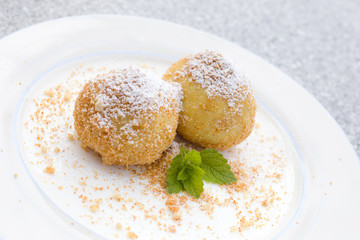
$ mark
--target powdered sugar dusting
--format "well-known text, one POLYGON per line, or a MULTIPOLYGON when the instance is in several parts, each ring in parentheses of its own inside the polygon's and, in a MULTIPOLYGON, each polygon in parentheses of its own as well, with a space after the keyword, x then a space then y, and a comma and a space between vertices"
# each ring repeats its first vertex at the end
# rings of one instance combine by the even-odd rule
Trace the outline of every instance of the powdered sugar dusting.
MULTIPOLYGON (((92 86, 99 88, 98 94, 95 99, 94 108, 94 114, 92 114, 93 122, 98 124, 98 128, 106 128, 114 125, 114 119, 125 119, 130 123, 120 127, 124 130, 130 127, 127 125, 135 126, 141 123, 138 122, 139 117, 151 112, 168 111, 172 111, 172 106, 170 99, 179 98, 179 92, 177 87, 164 81, 159 77, 149 71, 131 65, 130 67, 117 70, 97 77, 94 81, 99 81, 99 84, 92 86)), ((151 113, 148 117, 151 118, 151 113)))
POLYGON ((209 97, 220 97, 227 100, 229 107, 234 107, 236 103, 244 100, 251 92, 251 88, 249 83, 245 76, 241 73, 231 61, 225 58, 219 53, 211 51, 198 53, 187 58, 187 62, 181 70, 176 73, 176 77, 188 77, 193 81, 203 87, 209 97))

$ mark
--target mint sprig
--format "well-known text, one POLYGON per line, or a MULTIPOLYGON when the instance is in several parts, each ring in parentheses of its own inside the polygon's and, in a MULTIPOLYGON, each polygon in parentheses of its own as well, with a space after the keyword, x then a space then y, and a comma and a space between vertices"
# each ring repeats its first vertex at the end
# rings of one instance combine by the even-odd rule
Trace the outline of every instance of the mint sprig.
POLYGON ((188 193, 196 198, 199 198, 203 190, 203 180, 214 183, 221 184, 236 182, 237 180, 226 160, 219 152, 213 149, 206 149, 199 152, 195 150, 190 151, 181 145, 179 154, 172 161, 168 170, 167 177, 167 188, 169 193, 178 193, 181 191, 186 190, 188 193))

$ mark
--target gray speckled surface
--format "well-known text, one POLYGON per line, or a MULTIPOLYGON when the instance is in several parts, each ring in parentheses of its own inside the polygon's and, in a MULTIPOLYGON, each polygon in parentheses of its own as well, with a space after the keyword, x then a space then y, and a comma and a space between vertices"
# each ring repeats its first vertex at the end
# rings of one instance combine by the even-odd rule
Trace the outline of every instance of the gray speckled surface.
POLYGON ((190 26, 219 36, 234 42, 264 58, 288 74, 315 96, 330 113, 344 130, 352 143, 359 157, 360 155, 360 16, 360 0, 316 0, 312 1, 296 0, 276 0, 272 1, 264 0, 257 1, 251 0, 214 0, 210 1, 200 0, 167 1, 159 0, 73 0, 69 1, 61 0, 0 0, 0 38, 24 27, 51 19, 69 16, 89 14, 117 14, 136 15, 166 20, 190 26))

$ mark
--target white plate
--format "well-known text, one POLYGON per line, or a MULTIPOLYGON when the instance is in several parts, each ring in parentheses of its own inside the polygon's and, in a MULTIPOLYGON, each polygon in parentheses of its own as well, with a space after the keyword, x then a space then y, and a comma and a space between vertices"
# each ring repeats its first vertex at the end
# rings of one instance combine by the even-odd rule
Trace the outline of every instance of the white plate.
MULTIPOLYGON (((341 130, 335 122, 314 98, 287 76, 266 62, 234 44, 204 33, 185 27, 165 22, 134 17, 106 16, 88 16, 55 20, 25 29, 6 37, 0 41, 0 85, 1 93, 0 124, 2 135, 0 139, 0 184, 2 191, 0 202, 0 239, 21 239, 28 237, 42 239, 94 238, 109 237, 103 228, 91 227, 74 216, 78 208, 67 208, 58 201, 67 198, 48 187, 43 180, 39 180, 44 173, 29 163, 35 158, 27 156, 28 150, 23 144, 26 134, 23 125, 31 108, 31 99, 41 94, 43 90, 55 85, 74 68, 82 64, 86 66, 103 62, 110 63, 133 62, 155 63, 160 72, 173 61, 188 54, 206 49, 219 51, 233 59, 252 81, 256 96, 261 104, 259 112, 260 117, 271 123, 285 142, 290 143, 289 158, 294 171, 293 198, 287 213, 271 231, 264 231, 263 235, 252 235, 264 238, 299 239, 355 239, 360 233, 357 218, 360 214, 360 173, 359 162, 355 153, 341 130)), ((154 230, 150 238, 162 236, 154 230)), ((182 238, 181 235, 171 234, 171 238, 182 238)), ((196 236, 189 231, 189 236, 196 236)))

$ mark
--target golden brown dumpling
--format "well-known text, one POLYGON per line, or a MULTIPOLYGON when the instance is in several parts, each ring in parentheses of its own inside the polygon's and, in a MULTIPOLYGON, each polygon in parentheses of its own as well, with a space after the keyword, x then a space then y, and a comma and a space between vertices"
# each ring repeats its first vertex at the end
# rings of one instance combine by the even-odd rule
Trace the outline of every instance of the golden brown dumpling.
POLYGON ((154 161, 160 157, 163 151, 167 149, 175 137, 179 114, 178 97, 178 89, 171 84, 165 81, 153 74, 143 69, 132 66, 103 75, 92 81, 85 84, 76 101, 74 112, 75 128, 80 139, 85 145, 91 148, 100 154, 105 165, 110 165, 114 164, 123 165, 141 164, 150 163, 154 161))
POLYGON ((226 149, 243 141, 251 132, 253 128, 255 119, 256 105, 255 99, 249 83, 246 79, 233 64, 219 53, 207 51, 191 55, 180 60, 172 65, 167 71, 163 77, 165 81, 177 82, 181 84, 183 97, 182 105, 177 132, 187 140, 206 148, 226 149))

